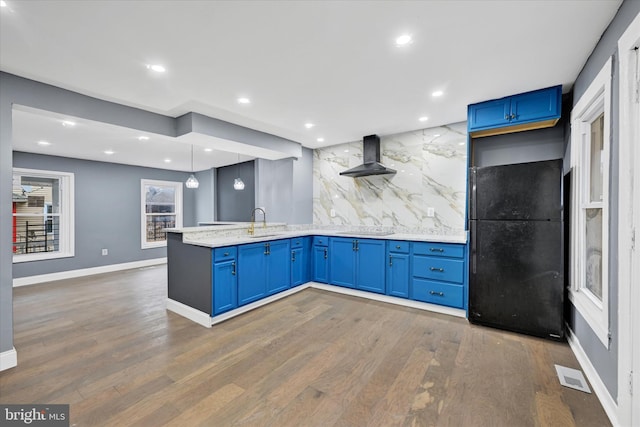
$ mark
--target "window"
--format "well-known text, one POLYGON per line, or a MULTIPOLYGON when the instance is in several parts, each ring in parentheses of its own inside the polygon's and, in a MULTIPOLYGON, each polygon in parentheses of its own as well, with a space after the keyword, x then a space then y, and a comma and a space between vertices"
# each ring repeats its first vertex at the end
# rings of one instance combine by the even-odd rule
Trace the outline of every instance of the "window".
POLYGON ((12 250, 14 263, 74 256, 74 211, 73 207, 74 175, 70 173, 14 168, 13 173, 12 200, 13 223, 12 232, 12 250))
POLYGON ((163 230, 167 228, 182 227, 182 182, 174 182, 146 180, 142 179, 141 184, 142 220, 141 225, 142 249, 166 246, 166 234, 163 230))
POLYGON ((605 346, 609 346, 608 293, 608 248, 609 200, 608 196, 609 174, 609 142, 611 61, 609 60, 574 107, 571 120, 572 131, 571 142, 572 164, 575 180, 573 187, 571 241, 571 285, 569 297, 576 308, 605 346))

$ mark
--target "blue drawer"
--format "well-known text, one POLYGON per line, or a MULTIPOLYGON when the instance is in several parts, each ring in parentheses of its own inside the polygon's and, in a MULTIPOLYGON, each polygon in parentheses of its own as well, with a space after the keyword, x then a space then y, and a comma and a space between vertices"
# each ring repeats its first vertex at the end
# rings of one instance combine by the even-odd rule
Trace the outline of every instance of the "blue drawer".
POLYGON ((214 249, 214 262, 217 262, 229 260, 236 258, 237 254, 237 246, 231 246, 229 247, 222 247, 214 249))
POLYGON ((388 246, 387 247, 389 252, 405 253, 409 253, 409 242, 405 241, 399 241, 391 240, 387 242, 388 246))
POLYGON ((290 239, 291 246, 292 250, 294 248, 299 248, 303 246, 303 238, 301 237, 297 238, 294 238, 290 239))
POLYGON ((463 258, 464 254, 464 245, 458 244, 434 243, 414 243, 413 250, 415 254, 422 255, 446 257, 463 258))
POLYGON ((453 282, 462 284, 464 279, 464 261, 461 259, 452 259, 433 257, 429 256, 413 255, 413 276, 429 279, 453 282))
POLYGON ((438 282, 427 280, 413 278, 412 283, 411 296, 415 300, 458 308, 463 308, 463 303, 464 291, 463 286, 438 282))
POLYGON ((313 245, 316 246, 328 246, 329 238, 324 236, 314 236, 313 241, 313 245))

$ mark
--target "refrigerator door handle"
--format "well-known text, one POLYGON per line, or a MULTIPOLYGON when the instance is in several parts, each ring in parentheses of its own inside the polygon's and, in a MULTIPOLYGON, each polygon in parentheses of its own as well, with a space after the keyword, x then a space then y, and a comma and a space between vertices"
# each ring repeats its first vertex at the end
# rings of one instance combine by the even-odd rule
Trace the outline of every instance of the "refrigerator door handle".
POLYGON ((477 175, 477 170, 475 167, 471 167, 469 175, 469 206, 470 214, 469 219, 472 220, 478 219, 477 216, 477 195, 476 191, 477 175))
POLYGON ((477 232, 477 224, 475 220, 472 220, 470 226, 471 224, 471 268, 472 274, 476 274, 477 270, 477 232))

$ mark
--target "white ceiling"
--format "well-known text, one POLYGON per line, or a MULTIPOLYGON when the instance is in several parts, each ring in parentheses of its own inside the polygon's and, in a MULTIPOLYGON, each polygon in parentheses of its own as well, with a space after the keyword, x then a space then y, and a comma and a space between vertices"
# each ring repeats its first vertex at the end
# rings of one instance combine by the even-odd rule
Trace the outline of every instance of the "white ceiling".
MULTIPOLYGON (((0 9, 0 70, 100 98, 174 117, 191 111, 296 141, 311 148, 359 140, 369 134, 385 135, 466 120, 467 104, 560 84, 568 91, 622 0, 509 1, 154 1, 6 1, 7 6, 0 9), (401 48, 393 40, 404 33, 412 34, 413 42, 401 48), (168 71, 156 75, 145 64, 163 64, 168 71), (250 106, 236 103, 241 95, 252 99, 250 106), (436 99, 430 94, 443 89, 444 95, 436 99), (417 121, 420 116, 429 116, 426 122, 417 121), (316 125, 306 130, 306 121, 316 125)), ((190 142, 153 135, 162 147, 155 159, 134 131, 76 118, 78 125, 70 130, 59 125, 66 118, 24 107, 15 113, 14 148, 18 150, 189 171, 190 142), (48 139, 53 144, 43 148, 35 142, 48 139), (116 153, 107 157, 104 149, 113 149, 116 153), (170 165, 163 158, 173 158, 170 165)), ((238 162, 237 155, 228 152, 196 153, 196 170, 238 162)), ((232 144, 219 141, 226 151, 236 151, 232 144)))

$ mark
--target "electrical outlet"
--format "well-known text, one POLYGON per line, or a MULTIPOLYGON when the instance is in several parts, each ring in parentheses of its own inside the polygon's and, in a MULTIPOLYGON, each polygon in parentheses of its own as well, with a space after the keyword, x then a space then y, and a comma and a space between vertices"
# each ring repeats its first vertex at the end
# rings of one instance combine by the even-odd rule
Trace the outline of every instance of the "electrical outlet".
POLYGON ((432 207, 428 207, 427 210, 427 216, 430 217, 434 217, 435 215, 435 209, 432 207))
POLYGON ((336 212, 335 209, 331 209, 330 212, 330 217, 334 218, 336 216, 336 212))
POLYGON ((108 249, 104 248, 103 248, 101 252, 102 256, 107 256, 108 254, 108 249))

